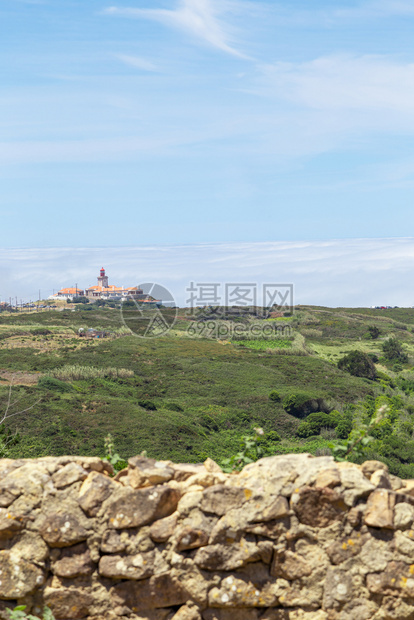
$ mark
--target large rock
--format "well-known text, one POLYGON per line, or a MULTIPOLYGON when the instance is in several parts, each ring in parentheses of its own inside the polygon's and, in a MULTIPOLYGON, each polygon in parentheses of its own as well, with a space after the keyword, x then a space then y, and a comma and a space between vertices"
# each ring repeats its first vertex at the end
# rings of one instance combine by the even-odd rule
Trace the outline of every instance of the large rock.
POLYGON ((116 483, 106 476, 98 472, 92 471, 85 479, 80 489, 78 498, 79 504, 88 516, 96 516, 103 502, 110 496, 117 486, 116 483))
POLYGON ((343 497, 337 491, 327 487, 322 488, 305 486, 299 489, 292 497, 291 501, 292 507, 296 514, 300 522, 313 527, 327 527, 335 521, 340 520, 345 516, 346 506, 343 497))
POLYGON ((212 513, 221 516, 225 514, 229 509, 242 506, 247 500, 251 498, 252 494, 251 490, 247 488, 235 488, 220 484, 209 487, 205 490, 202 497, 201 508, 205 513, 212 513))
POLYGON ((44 583, 44 575, 43 571, 32 563, 20 558, 14 557, 11 551, 2 550, 0 553, 0 598, 5 599, 20 599, 33 592, 36 588, 40 588, 44 583))
POLYGON ((269 564, 272 556, 273 548, 272 543, 263 541, 258 543, 244 539, 229 545, 215 544, 217 545, 209 545, 198 550, 194 557, 194 563, 199 567, 206 570, 211 570, 226 571, 235 570, 251 562, 263 561, 264 563, 269 564))
POLYGON ((167 485, 159 485, 155 487, 140 489, 133 491, 124 488, 119 491, 114 499, 110 500, 106 506, 106 512, 109 527, 118 529, 138 527, 165 517, 171 514, 176 510, 180 494, 178 490, 167 485))
POLYGON ((114 579, 124 579, 139 580, 144 579, 152 575, 167 572, 169 568, 168 564, 163 558, 159 552, 149 551, 151 552, 141 554, 121 556, 117 555, 107 556, 102 556, 99 563, 99 574, 103 577, 114 579))
POLYGON ((89 549, 85 543, 81 543, 72 547, 66 548, 61 551, 59 558, 52 565, 52 570, 55 575, 65 578, 71 578, 90 575, 94 572, 95 565, 92 561, 89 549))
POLYGON ((94 601, 93 595, 79 588, 59 588, 45 587, 44 599, 46 604, 49 607, 57 620, 79 620, 85 618, 89 615, 89 611, 94 601))
POLYGON ((59 489, 64 488, 75 483, 76 482, 86 480, 88 473, 80 464, 71 462, 73 463, 69 463, 59 470, 52 476, 52 480, 55 487, 59 489))
POLYGON ((141 608, 157 608, 177 606, 186 603, 188 597, 185 586, 179 578, 177 573, 171 571, 159 576, 153 576, 149 579, 138 581, 129 582, 125 581, 113 587, 111 593, 113 603, 119 605, 124 605, 132 611, 137 611, 141 608))
POLYGON ((394 528, 394 517, 395 495, 393 492, 385 489, 379 489, 370 494, 368 500, 364 518, 366 525, 379 528, 394 528))
POLYGON ((72 513, 65 512, 63 513, 52 513, 45 518, 43 524, 40 529, 40 534, 50 547, 65 547, 73 545, 82 541, 86 540, 88 536, 88 532, 79 521, 72 513))
POLYGON ((152 459, 139 456, 128 459, 128 472, 129 484, 135 489, 166 483, 174 477, 175 470, 170 465, 170 461, 157 461, 153 459, 152 459))
POLYGON ((26 521, 23 515, 10 509, 4 508, 0 508, 0 539, 7 539, 13 537, 17 533, 21 531, 25 526, 26 521))

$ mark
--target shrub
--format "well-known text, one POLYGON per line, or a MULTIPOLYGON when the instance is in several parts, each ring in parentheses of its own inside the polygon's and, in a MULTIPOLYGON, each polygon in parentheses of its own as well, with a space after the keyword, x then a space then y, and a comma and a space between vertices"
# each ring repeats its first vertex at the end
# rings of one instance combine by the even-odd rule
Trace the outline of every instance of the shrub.
POLYGON ((137 404, 147 410, 157 410, 157 408, 155 404, 151 401, 147 400, 139 400, 137 404))
POLYGON ((408 362, 408 356, 405 352, 403 348, 402 344, 396 337, 392 337, 384 342, 382 346, 384 354, 387 360, 392 361, 404 363, 408 362))
POLYGON ((338 424, 335 429, 336 434, 338 438, 343 439, 347 439, 349 434, 352 430, 352 420, 349 416, 344 416, 338 424))
POLYGON ((384 439, 390 435, 391 435, 393 431, 393 427, 391 421, 388 419, 383 419, 371 432, 372 436, 377 439, 384 439))
POLYGON ((406 434, 410 436, 410 438, 414 430, 414 426, 412 422, 408 420, 405 421, 401 422, 400 425, 399 429, 401 432, 406 434))
POLYGON ((319 398, 305 392, 297 392, 286 397, 283 401, 283 407, 288 413, 297 417, 302 418, 312 413, 320 411, 328 413, 330 409, 323 398, 319 398))
POLYGON ((331 426, 329 427, 336 427, 342 419, 343 418, 343 414, 342 414, 337 410, 332 410, 329 415, 331 423, 331 426))
POLYGON ((376 339, 380 336, 381 332, 379 328, 375 325, 370 325, 368 328, 368 337, 371 339, 376 339))
POLYGON ((50 335, 52 332, 46 328, 36 328, 32 330, 31 329, 31 334, 34 335, 50 335))
POLYGON ((50 376, 42 376, 38 381, 38 387, 42 389, 50 390, 63 393, 63 392, 67 392, 72 390, 72 386, 69 385, 63 381, 50 376))
POLYGON ((72 303, 77 304, 87 304, 89 303, 89 299, 87 297, 83 296, 73 297, 72 303))
POLYGON ((367 378, 370 379, 375 379, 376 375, 376 371, 375 366, 371 358, 364 352, 356 350, 350 352, 338 361, 338 368, 347 372, 354 376, 367 378))
POLYGON ((179 412, 183 412, 184 410, 179 404, 175 403, 167 403, 165 406, 168 410, 173 411, 179 412))
POLYGON ((275 431, 270 431, 264 434, 264 436, 260 437, 259 441, 261 445, 262 445, 268 449, 271 449, 272 445, 277 442, 281 442, 281 438, 279 434, 275 431))
POLYGON ((328 414, 321 412, 316 412, 318 413, 313 413, 308 416, 305 421, 300 424, 296 434, 300 437, 304 438, 319 434, 322 428, 331 428, 335 426, 334 420, 328 414))
POLYGON ((274 402, 279 402, 281 401, 281 397, 278 391, 274 390, 272 390, 269 394, 269 399, 274 402))
POLYGON ((383 382, 387 385, 392 388, 395 388, 395 384, 394 380, 390 376, 383 372, 377 370, 377 374, 376 379, 383 382))

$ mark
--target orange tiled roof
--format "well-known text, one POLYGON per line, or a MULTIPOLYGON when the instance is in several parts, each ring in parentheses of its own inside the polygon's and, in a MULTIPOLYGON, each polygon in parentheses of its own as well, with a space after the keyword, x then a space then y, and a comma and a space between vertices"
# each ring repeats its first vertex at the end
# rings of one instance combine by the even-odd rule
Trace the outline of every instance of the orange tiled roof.
POLYGON ((93 286, 87 288, 88 291, 109 292, 123 292, 129 290, 138 290, 138 287, 118 287, 114 285, 110 285, 107 287, 103 287, 100 285, 93 285, 93 286))
POLYGON ((70 294, 68 295, 76 294, 74 295, 83 293, 83 289, 77 288, 64 288, 59 291, 58 294, 70 294))

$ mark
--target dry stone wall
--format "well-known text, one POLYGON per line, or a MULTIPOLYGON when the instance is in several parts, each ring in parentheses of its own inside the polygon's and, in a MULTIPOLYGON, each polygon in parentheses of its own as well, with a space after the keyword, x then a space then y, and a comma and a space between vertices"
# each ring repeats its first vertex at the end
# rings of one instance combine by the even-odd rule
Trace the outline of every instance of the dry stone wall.
POLYGON ((226 474, 210 459, 202 465, 177 464, 136 457, 129 460, 129 467, 114 478, 111 466, 98 458, 76 457, 0 460, 0 618, 8 618, 7 609, 25 603, 29 612, 41 616, 43 605, 49 605, 56 619, 133 620, 414 620, 414 481, 403 481, 389 474, 385 465, 372 460, 360 466, 335 462, 330 458, 299 454, 267 458, 245 467, 241 474, 226 474))

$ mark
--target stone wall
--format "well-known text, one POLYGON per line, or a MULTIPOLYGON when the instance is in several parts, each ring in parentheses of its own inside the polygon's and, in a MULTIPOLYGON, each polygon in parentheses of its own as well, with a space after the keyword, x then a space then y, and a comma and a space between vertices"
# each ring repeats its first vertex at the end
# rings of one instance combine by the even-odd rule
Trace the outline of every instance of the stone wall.
POLYGON ((203 465, 175 464, 136 457, 129 460, 129 467, 112 479, 111 466, 97 458, 77 457, 42 458, 34 460, 0 460, 0 618, 9 618, 6 609, 25 603, 29 612, 40 616, 44 603, 52 609, 56 619, 124 620, 413 620, 414 616, 414 481, 403 481, 389 474, 382 463, 370 461, 361 466, 334 463, 330 457, 316 458, 303 454, 267 458, 248 466, 239 474, 225 475, 211 459, 203 465))

